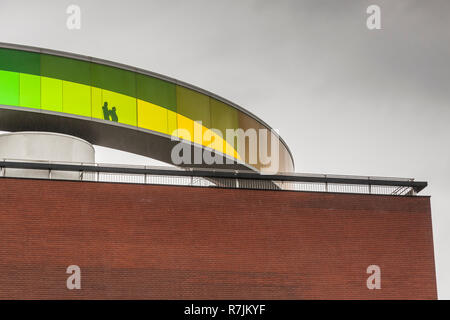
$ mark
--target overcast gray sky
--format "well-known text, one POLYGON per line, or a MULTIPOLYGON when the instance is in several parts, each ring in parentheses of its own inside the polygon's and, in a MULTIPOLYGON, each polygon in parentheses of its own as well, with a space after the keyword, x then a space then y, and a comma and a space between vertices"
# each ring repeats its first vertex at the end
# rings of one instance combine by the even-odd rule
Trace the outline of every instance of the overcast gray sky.
MULTIPOLYGON (((450 0, 356 0, 352 1, 320 0, 183 0, 130 0, 126 1, 50 0, 31 1, 0 0, 0 41, 62 50, 120 62, 167 75, 191 83, 220 95, 248 109, 279 131, 294 155, 297 172, 413 177, 430 182, 424 194, 431 194, 432 213, 439 295, 440 299, 450 299, 450 214, 450 146, 450 0), (368 30, 366 26, 366 7, 374 3, 381 7, 382 30, 368 30), (66 25, 66 9, 71 3, 81 6, 81 30, 67 30, 66 25)), ((97 157, 98 162, 133 163, 153 163, 143 158, 98 148, 97 157)))

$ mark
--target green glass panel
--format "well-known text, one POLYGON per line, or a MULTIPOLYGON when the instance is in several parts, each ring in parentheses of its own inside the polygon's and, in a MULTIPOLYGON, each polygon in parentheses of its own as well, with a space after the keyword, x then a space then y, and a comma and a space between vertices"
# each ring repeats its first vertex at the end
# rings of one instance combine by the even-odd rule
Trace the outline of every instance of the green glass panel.
POLYGON ((102 89, 94 87, 92 87, 91 90, 91 102, 92 110, 91 108, 92 116, 93 118, 104 119, 105 119, 105 113, 103 109, 104 105, 102 94, 102 89))
MULTIPOLYGON (((239 129, 239 123, 238 110, 226 104, 215 99, 211 98, 210 102, 211 110, 211 128, 214 128, 220 130, 224 139, 226 138, 226 129, 239 129)), ((230 139, 226 141, 231 145, 236 148, 234 141, 230 139)))
POLYGON ((90 85, 90 63, 85 61, 81 61, 73 59, 43 54, 41 56, 41 75, 46 77, 59 79, 82 84, 90 85))
POLYGON ((177 99, 177 112, 195 121, 202 121, 202 125, 208 128, 212 127, 211 126, 211 119, 210 110, 209 97, 203 94, 197 92, 177 85, 176 87, 177 99))
POLYGON ((176 85, 165 81, 144 75, 140 74, 136 74, 137 98, 154 104, 176 112, 176 85))
POLYGON ((130 71, 123 70, 116 68, 92 63, 91 68, 92 81, 92 85, 96 87, 116 92, 133 97, 136 97, 136 88, 135 73, 130 71))
POLYGON ((19 73, 15 72, 5 71, 0 71, 0 104, 6 105, 19 106, 19 73))
POLYGON ((40 96, 41 90, 40 85, 41 81, 40 76, 33 75, 29 74, 25 74, 21 73, 20 76, 20 106, 34 108, 40 108, 40 96))
POLYGON ((62 80, 55 79, 43 77, 41 77, 41 109, 46 110, 62 112, 62 80))
POLYGON ((36 75, 40 75, 40 54, 38 53, 29 52, 10 49, 0 48, 0 70, 4 70, 31 74, 36 75))

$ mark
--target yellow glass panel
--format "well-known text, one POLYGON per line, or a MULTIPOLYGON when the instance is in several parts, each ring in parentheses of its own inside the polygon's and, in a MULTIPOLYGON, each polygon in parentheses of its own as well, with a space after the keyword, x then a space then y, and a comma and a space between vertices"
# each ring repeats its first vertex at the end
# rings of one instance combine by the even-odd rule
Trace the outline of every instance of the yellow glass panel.
POLYGON ((104 115, 102 107, 103 107, 102 89, 95 87, 91 87, 91 91, 92 109, 92 116, 93 118, 104 119, 104 115))
POLYGON ((206 128, 205 132, 204 133, 204 137, 203 142, 206 147, 220 151, 220 152, 224 153, 225 149, 224 148, 224 142, 222 138, 212 130, 206 128))
POLYGON ((91 87, 86 85, 76 83, 67 81, 63 81, 63 112, 71 114, 81 115, 82 116, 91 117, 91 87))
POLYGON ((62 80, 54 79, 45 77, 41 77, 41 106, 43 110, 46 110, 62 112, 62 80))
POLYGON ((177 113, 170 110, 167 110, 167 120, 168 134, 171 135, 172 135, 177 128, 177 113))
POLYGON ((203 145, 235 158, 240 159, 240 158, 238 154, 234 148, 229 144, 218 134, 212 130, 209 129, 205 127, 204 127, 203 145))
MULTIPOLYGON (((102 90, 102 96, 103 100, 101 105, 104 106, 105 102, 107 103, 107 108, 112 111, 114 109, 116 115, 119 123, 121 123, 136 126, 137 124, 137 103, 135 98, 118 93, 106 90, 102 90)), ((108 120, 115 121, 112 117, 108 120)))
POLYGON ((178 137, 183 139, 192 141, 196 143, 216 150, 229 155, 235 158, 240 159, 240 158, 235 149, 217 134, 205 127, 201 125, 201 124, 183 116, 184 115, 177 114, 178 124, 178 129, 184 129, 190 136, 187 137, 183 135, 183 130, 180 130, 177 135, 178 137))
POLYGON ((179 131, 177 135, 180 138, 190 141, 192 141, 194 135, 193 124, 194 126, 193 120, 190 119, 180 114, 177 114, 177 127, 179 131), (184 131, 189 134, 189 137, 184 136, 183 131, 184 133, 184 131))
POLYGON ((199 123, 195 121, 194 121, 193 125, 194 129, 194 132, 193 141, 198 144, 200 145, 207 145, 205 144, 204 144, 203 139, 204 134, 207 129, 207 128, 203 126, 199 123))
POLYGON ((159 132, 163 133, 168 134, 167 123, 167 109, 161 107, 151 103, 137 99, 138 107, 138 127, 139 127, 159 132))

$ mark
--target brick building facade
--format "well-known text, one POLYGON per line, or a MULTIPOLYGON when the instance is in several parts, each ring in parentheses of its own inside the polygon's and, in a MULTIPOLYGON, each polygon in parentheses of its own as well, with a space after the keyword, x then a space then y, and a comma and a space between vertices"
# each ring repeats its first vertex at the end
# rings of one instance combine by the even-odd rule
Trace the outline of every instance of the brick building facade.
POLYGON ((128 299, 132 298, 145 299, 437 299, 430 204, 429 197, 413 196, 385 196, 349 194, 251 190, 40 180, 4 178, 0 180, 0 298, 41 299, 128 299), (68 265, 78 265, 81 269, 81 290, 68 290, 66 285, 68 265), (369 274, 365 271, 370 264, 381 267, 381 289, 369 290, 365 284, 369 274))

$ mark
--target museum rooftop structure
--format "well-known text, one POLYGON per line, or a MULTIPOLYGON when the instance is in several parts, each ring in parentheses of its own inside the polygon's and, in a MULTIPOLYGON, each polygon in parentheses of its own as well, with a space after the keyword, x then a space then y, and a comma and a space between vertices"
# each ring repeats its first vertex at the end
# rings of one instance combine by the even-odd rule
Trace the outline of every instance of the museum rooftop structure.
POLYGON ((437 299, 430 198, 419 194, 428 183, 410 178, 393 178, 295 173, 294 159, 286 143, 275 130, 252 113, 222 97, 178 80, 134 67, 90 57, 40 48, 0 43, 0 130, 8 132, 0 135, 0 299, 358 299, 437 299), (164 167, 96 163, 94 145, 130 152, 167 163, 164 167), (72 272, 83 275, 72 282, 72 272))

